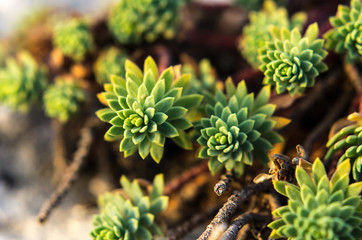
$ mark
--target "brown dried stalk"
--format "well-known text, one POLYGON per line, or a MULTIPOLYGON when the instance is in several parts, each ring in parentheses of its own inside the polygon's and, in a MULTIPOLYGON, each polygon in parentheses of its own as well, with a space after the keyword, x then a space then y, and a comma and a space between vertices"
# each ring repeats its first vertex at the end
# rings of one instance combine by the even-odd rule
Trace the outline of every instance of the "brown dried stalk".
POLYGON ((344 109, 350 98, 352 93, 352 89, 348 84, 344 89, 344 91, 342 95, 337 101, 333 108, 311 132, 306 139, 303 145, 305 149, 305 151, 309 153, 312 152, 314 143, 316 142, 323 133, 327 132, 344 109))
POLYGON ((228 190, 230 183, 232 182, 233 176, 232 172, 227 172, 226 174, 222 175, 219 181, 215 186, 214 188, 214 192, 219 196, 221 196, 224 192, 228 190))
POLYGON ((51 212, 60 202, 70 189, 73 183, 78 177, 78 173, 83 162, 89 151, 91 145, 93 141, 93 137, 92 130, 96 125, 99 121, 97 118, 93 117, 88 119, 83 127, 80 132, 80 139, 78 143, 78 148, 74 154, 73 161, 70 165, 65 171, 64 177, 60 183, 55 191, 51 196, 45 203, 41 209, 38 215, 38 221, 43 224, 48 218, 51 212))
POLYGON ((178 190, 184 185, 194 179, 202 173, 208 171, 208 163, 209 162, 205 161, 200 164, 184 172, 179 176, 173 180, 168 184, 165 186, 164 193, 165 195, 169 195, 178 190))
POLYGON ((357 92, 361 95, 362 93, 362 78, 359 73, 358 70, 354 64, 346 63, 345 61, 344 65, 344 69, 346 74, 354 86, 357 92))
POLYGON ((53 143, 54 153, 53 163, 54 171, 54 175, 53 179, 57 182, 60 178, 60 177, 66 168, 67 167, 66 154, 66 149, 64 139, 64 133, 63 128, 64 130, 64 125, 60 122, 55 119, 52 121, 54 133, 54 139, 53 143))
POLYGON ((164 239, 162 240, 177 240, 181 239, 187 234, 191 232, 194 228, 198 226, 202 223, 207 219, 212 217, 211 216, 215 214, 218 209, 219 208, 215 208, 210 210, 205 213, 196 213, 190 220, 185 222, 176 228, 169 231, 167 233, 164 239))
POLYGON ((231 218, 234 214, 238 206, 247 200, 253 195, 259 192, 266 192, 272 189, 271 181, 267 180, 256 184, 251 184, 247 186, 243 189, 229 197, 227 201, 219 211, 211 222, 206 229, 198 239, 199 240, 207 240, 212 234, 214 230, 218 228, 218 226, 227 226, 231 218))
POLYGON ((250 212, 251 213, 246 213, 239 216, 233 221, 221 237, 220 240, 232 240, 236 239, 238 233, 241 228, 247 224, 254 222, 262 223, 265 224, 271 221, 271 217, 270 215, 266 215, 250 212))

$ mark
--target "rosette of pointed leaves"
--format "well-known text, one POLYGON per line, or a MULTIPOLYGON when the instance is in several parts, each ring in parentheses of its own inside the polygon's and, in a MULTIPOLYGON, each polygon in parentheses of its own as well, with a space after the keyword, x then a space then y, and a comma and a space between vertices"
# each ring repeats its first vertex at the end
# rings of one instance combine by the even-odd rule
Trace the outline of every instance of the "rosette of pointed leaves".
POLYGON ((259 11, 255 12, 254 11, 249 14, 250 23, 246 25, 243 29, 242 37, 239 43, 239 47, 243 56, 253 68, 258 69, 262 62, 258 58, 258 50, 265 46, 267 42, 272 40, 272 36, 269 32, 271 26, 281 27, 285 27, 289 29, 296 27, 300 30, 306 19, 306 14, 302 13, 298 13, 293 15, 290 22, 289 20, 287 10, 283 7, 278 8, 276 4, 270 0, 265 1, 263 9, 259 11))
POLYGON ((135 179, 132 183, 124 176, 122 176, 121 181, 122 186, 127 198, 120 194, 111 193, 107 193, 99 197, 100 214, 94 216, 93 221, 94 228, 91 235, 95 240, 152 240, 154 235, 162 236, 162 232, 155 221, 156 216, 160 214, 168 206, 168 197, 162 195, 164 186, 163 175, 159 174, 154 178, 152 191, 149 196, 144 194, 137 181, 135 179))
POLYGON ((173 38, 179 21, 180 9, 183 1, 165 0, 153 1, 155 0, 135 0, 131 1, 121 0, 113 7, 108 19, 108 26, 113 35, 118 42, 124 44, 138 44, 143 41, 152 42, 161 36, 167 39, 173 38))
POLYGON ((305 170, 298 166, 296 170, 296 177, 299 187, 287 182, 277 181, 273 181, 275 189, 283 195, 289 198, 288 205, 279 208, 272 213, 280 218, 268 225, 273 230, 269 238, 280 238, 295 239, 314 240, 318 239, 329 240, 349 240, 361 239, 362 233, 362 201, 359 195, 362 189, 362 182, 349 184, 350 162, 346 161, 339 165, 331 179, 329 181, 322 162, 317 158, 312 167, 312 176, 309 176, 305 170))
POLYGON ((126 157, 131 155, 138 150, 141 157, 145 158, 150 154, 153 159, 157 162, 161 160, 164 149, 165 138, 172 138, 177 144, 186 149, 192 149, 190 138, 184 130, 192 127, 191 122, 184 117, 187 111, 199 105, 203 97, 197 94, 182 95, 183 87, 186 87, 189 83, 190 76, 185 74, 174 74, 173 67, 168 68, 159 75, 156 63, 150 56, 145 61, 144 68, 144 74, 135 64, 128 60, 125 62, 126 74, 126 79, 113 75, 111 78, 111 84, 105 84, 105 88, 106 92, 99 94, 100 101, 109 107, 102 109, 97 112, 97 116, 102 120, 111 123, 113 126, 109 129, 105 135, 105 140, 114 140, 123 138, 120 144, 120 151, 123 151, 126 157))
POLYGON ((96 81, 100 84, 109 83, 110 81, 110 76, 111 74, 116 75, 123 77, 125 77, 125 62, 127 58, 126 54, 120 50, 114 47, 111 47, 101 54, 97 60, 94 66, 94 70, 96 78, 96 81))
POLYGON ((350 7, 342 5, 339 5, 338 10, 336 16, 330 18, 330 22, 333 28, 327 32, 324 36, 326 40, 326 48, 330 49, 334 49, 337 53, 347 53, 347 61, 351 62, 357 60, 362 61, 362 2, 359 0, 351 0, 350 7))
POLYGON ((318 25, 315 23, 309 26, 303 38, 297 28, 295 28, 291 31, 285 28, 280 29, 272 27, 271 33, 273 37, 273 41, 267 43, 265 47, 260 50, 259 55, 262 64, 259 69, 264 72, 265 77, 264 78, 263 83, 269 85, 275 85, 277 94, 283 93, 287 89, 292 96, 298 93, 303 93, 306 88, 314 86, 315 78, 322 72, 327 70, 327 65, 321 61, 326 57, 327 53, 323 48, 324 40, 318 38, 318 25))
POLYGON ((270 87, 265 86, 254 100, 254 93, 248 94, 244 80, 235 87, 230 78, 226 81, 227 98, 220 90, 216 94, 216 99, 213 105, 208 104, 206 108, 207 117, 202 119, 196 126, 201 136, 196 140, 202 145, 198 156, 201 158, 209 158, 209 169, 213 174, 225 167, 228 171, 232 171, 238 176, 243 175, 244 164, 252 165, 253 161, 253 153, 261 161, 266 164, 269 160, 267 152, 272 149, 274 143, 282 142, 283 138, 279 134, 274 131, 276 124, 281 125, 281 119, 271 118, 276 106, 272 104, 267 104, 270 94, 270 87))
POLYGON ((342 156, 341 156, 337 164, 341 164, 344 160, 350 160, 354 163, 352 171, 353 173, 353 178, 357 181, 362 181, 362 114, 357 113, 353 113, 348 116, 349 120, 357 122, 356 123, 343 128, 338 132, 327 142, 327 146, 329 149, 326 154, 325 157, 326 160, 330 159, 335 153, 341 150, 346 149, 342 156))
POLYGON ((81 102, 85 101, 86 97, 84 90, 74 79, 70 79, 61 77, 55 78, 55 84, 49 86, 45 92, 43 97, 45 110, 46 114, 50 117, 58 119, 61 122, 66 122, 79 111, 79 106, 81 102))
POLYGON ((64 55, 71 58, 76 61, 82 61, 88 52, 90 52, 94 47, 94 43, 93 38, 90 32, 88 25, 82 20, 74 18, 58 24, 55 28, 53 36, 53 42, 54 46, 58 48, 64 55))
POLYGON ((5 67, 0 70, 0 102, 5 105, 16 111, 27 112, 32 104, 40 102, 44 90, 46 86, 47 79, 46 78, 46 72, 44 67, 38 65, 34 58, 27 52, 20 52, 16 58, 8 57, 5 62, 5 67))

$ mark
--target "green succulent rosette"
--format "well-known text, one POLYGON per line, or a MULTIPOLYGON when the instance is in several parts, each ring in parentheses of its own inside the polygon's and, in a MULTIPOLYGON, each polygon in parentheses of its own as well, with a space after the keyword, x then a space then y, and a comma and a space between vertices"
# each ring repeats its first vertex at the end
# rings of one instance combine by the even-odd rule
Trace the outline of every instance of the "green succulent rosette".
POLYGON ((338 165, 345 161, 350 160, 353 164, 352 173, 353 171, 353 178, 357 181, 362 181, 362 115, 358 113, 353 113, 348 116, 348 119, 355 122, 355 123, 343 128, 330 138, 327 144, 328 150, 325 156, 326 160, 330 159, 334 154, 341 150, 345 150, 344 154, 339 158, 338 165))
POLYGON ((268 103, 271 88, 267 86, 263 88, 254 100, 254 93, 248 94, 246 85, 244 81, 240 82, 236 88, 230 78, 226 82, 227 97, 221 91, 217 91, 214 104, 208 104, 206 108, 207 117, 203 118, 194 126, 199 130, 200 134, 197 140, 202 146, 198 154, 199 158, 209 158, 209 170, 214 174, 224 168, 235 173, 236 176, 242 176, 244 169, 244 164, 253 165, 253 154, 262 162, 266 164, 269 162, 268 151, 272 149, 274 143, 282 142, 283 138, 275 131, 276 126, 281 127, 283 118, 276 118, 272 117, 276 106, 268 103))
POLYGON ((131 1, 125 0, 119 0, 117 4, 112 9, 108 18, 108 27, 115 38, 119 43, 126 44, 138 44, 144 41, 151 42, 162 36, 166 39, 172 39, 176 33, 176 29, 180 19, 180 8, 184 1, 164 0, 155 1, 153 0, 135 0, 131 1))
POLYGON ((0 102, 5 105, 16 111, 23 112, 27 112, 33 104, 39 103, 42 97, 42 95, 47 83, 46 71, 43 66, 39 66, 34 58, 27 52, 24 51, 17 54, 16 58, 10 57, 6 58, 4 68, 0 68, 0 102))
POLYGON ((93 50, 94 46, 94 41, 92 36, 88 25, 83 21, 79 19, 74 18, 60 23, 55 27, 53 35, 53 42, 54 46, 58 48, 62 53, 63 55, 71 58, 76 61, 83 61, 87 53, 93 50))
POLYGON ((317 158, 313 164, 311 177, 305 170, 298 166, 295 174, 299 187, 287 182, 279 181, 273 181, 275 189, 283 195, 289 198, 288 205, 279 208, 272 213, 279 218, 268 225, 273 230, 269 238, 286 238, 289 240, 318 240, 350 240, 361 239, 362 235, 362 201, 360 195, 362 188, 362 182, 349 184, 350 162, 346 161, 339 165, 331 179, 329 180, 322 162, 317 158))
POLYGON ((287 10, 283 7, 278 8, 276 4, 270 0, 265 1, 263 9, 259 11, 252 11, 249 15, 250 23, 246 25, 243 29, 243 33, 240 39, 239 43, 239 47, 243 56, 254 69, 258 69, 262 62, 258 58, 258 51, 265 46, 268 41, 272 41, 272 36, 269 32, 271 26, 280 27, 285 27, 289 29, 296 27, 300 30, 304 23, 306 19, 306 13, 297 13, 292 16, 291 21, 289 19, 287 10))
POLYGON ((80 103, 86 101, 86 96, 83 88, 77 82, 75 79, 60 77, 55 78, 55 84, 49 86, 44 93, 44 98, 43 96, 45 112, 49 117, 58 119, 59 121, 64 123, 66 122, 79 111, 80 103))
POLYGON ((109 83, 110 81, 110 75, 113 74, 118 76, 125 77, 125 62, 128 56, 122 51, 115 47, 111 47, 103 52, 98 58, 95 63, 94 68, 94 69, 96 80, 99 84, 109 83))
POLYGON ((137 180, 131 182, 123 175, 121 179, 121 184, 126 197, 121 194, 111 193, 107 193, 99 197, 100 214, 93 217, 93 231, 90 233, 93 239, 100 240, 150 240, 154 239, 154 236, 162 236, 163 234, 156 222, 155 219, 161 212, 167 208, 168 202, 168 197, 162 195, 164 186, 163 174, 159 174, 154 178, 152 191, 149 196, 144 194, 137 180))
POLYGON ((190 79, 190 75, 184 74, 175 74, 172 66, 159 74, 157 66, 152 58, 148 57, 145 61, 144 68, 144 74, 135 64, 128 60, 125 65, 126 71, 126 79, 113 75, 111 78, 111 83, 104 85, 106 92, 99 94, 99 99, 108 107, 97 111, 97 115, 100 119, 113 125, 105 135, 105 139, 110 141, 120 139, 122 139, 120 146, 120 151, 124 152, 125 157, 130 156, 138 150, 140 156, 144 159, 150 154, 157 163, 161 160, 164 150, 165 138, 171 138, 177 144, 186 149, 192 149, 190 137, 184 131, 192 126, 191 122, 184 116, 189 110, 199 105, 203 98, 200 94, 191 94, 183 95, 183 89, 188 86, 190 79))
POLYGON ((339 53, 346 53, 348 63, 349 62, 358 61, 362 62, 362 2, 359 0, 351 0, 350 6, 339 5, 338 10, 336 16, 330 18, 330 22, 333 28, 327 32, 324 36, 326 40, 326 49, 332 49, 339 53))
POLYGON ((309 26, 303 38, 297 28, 295 28, 291 31, 285 28, 280 29, 275 27, 272 28, 271 33, 273 37, 273 41, 267 43, 265 47, 260 50, 259 57, 262 63, 259 69, 264 72, 265 78, 264 76, 263 84, 275 86, 277 94, 281 94, 287 90, 292 96, 298 93, 300 94, 304 92, 306 88, 314 86, 316 77, 321 73, 327 70, 327 65, 321 61, 327 56, 327 51, 323 50, 324 40, 318 38, 318 25, 315 23, 309 26))

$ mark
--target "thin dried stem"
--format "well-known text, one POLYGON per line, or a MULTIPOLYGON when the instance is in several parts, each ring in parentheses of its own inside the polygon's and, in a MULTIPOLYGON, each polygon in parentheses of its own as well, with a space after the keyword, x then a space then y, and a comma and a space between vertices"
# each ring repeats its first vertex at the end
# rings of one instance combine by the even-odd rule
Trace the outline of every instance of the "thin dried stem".
POLYGON ((362 93, 362 78, 359 73, 355 65, 354 64, 346 63, 345 61, 344 65, 344 69, 346 74, 354 86, 359 95, 361 95, 362 93))
POLYGON ((246 187, 245 188, 229 197, 227 201, 219 211, 211 222, 206 229, 198 239, 199 240, 207 240, 212 234, 215 229, 222 225, 228 225, 231 218, 235 213, 237 207, 247 200, 253 195, 260 192, 267 192, 272 188, 271 183, 269 180, 255 184, 251 184, 246 187))
POLYGON ((233 179, 233 175, 232 172, 227 172, 226 174, 222 175, 219 181, 215 186, 214 188, 214 192, 219 196, 221 196, 224 192, 228 190, 229 186, 233 179))
POLYGON ((78 173, 81 167, 83 162, 89 151, 91 145, 93 141, 93 137, 92 130, 96 125, 99 120, 93 117, 87 120, 84 127, 80 130, 80 139, 78 143, 78 147, 74 155, 73 161, 70 165, 65 171, 64 177, 60 183, 55 191, 51 196, 45 203, 40 211, 38 215, 38 221, 43 224, 48 218, 53 209, 57 206, 70 189, 72 185, 77 178, 78 177, 78 173))
POLYGON ((314 143, 318 140, 321 135, 330 129, 334 122, 338 117, 344 109, 350 98, 352 93, 352 89, 348 86, 347 85, 342 95, 337 101, 333 108, 311 132, 306 139, 303 145, 305 149, 305 151, 309 153, 312 152, 314 143))
POLYGON ((247 224, 254 222, 262 223, 264 224, 270 222, 271 218, 269 215, 265 215, 251 212, 250 213, 246 213, 239 216, 233 221, 221 237, 220 240, 232 240, 236 239, 238 233, 241 228, 247 224))
POLYGON ((215 214, 218 208, 214 208, 205 213, 196 213, 190 220, 185 222, 176 228, 169 231, 167 233, 164 239, 162 240, 177 240, 182 239, 185 235, 189 233, 196 227, 202 223, 206 221, 205 220, 209 218, 214 214, 215 214))
POLYGON ((60 178, 60 177, 66 168, 67 167, 66 154, 66 149, 64 139, 64 133, 63 128, 64 130, 64 125, 57 120, 55 118, 52 123, 53 124, 54 136, 53 146, 54 152, 53 163, 54 171, 54 175, 53 179, 57 182, 60 178))
POLYGON ((205 161, 200 164, 184 172, 179 176, 173 180, 168 184, 165 186, 164 193, 165 195, 169 195, 178 190, 184 185, 191 181, 201 174, 202 173, 208 171, 208 163, 209 162, 205 161))

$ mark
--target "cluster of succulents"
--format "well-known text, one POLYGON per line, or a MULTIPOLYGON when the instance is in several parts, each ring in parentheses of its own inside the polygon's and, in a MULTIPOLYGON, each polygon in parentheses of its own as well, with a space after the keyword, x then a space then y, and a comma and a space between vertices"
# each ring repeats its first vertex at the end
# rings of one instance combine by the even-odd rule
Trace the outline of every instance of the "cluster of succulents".
POLYGON ((80 19, 73 18, 66 21, 60 23, 55 27, 53 35, 53 42, 54 46, 60 50, 63 55, 71 58, 76 61, 83 61, 87 53, 93 50, 94 46, 94 41, 92 36, 90 32, 89 26, 84 21, 80 19))
POLYGON ((108 18, 108 26, 115 39, 120 43, 127 44, 138 44, 144 41, 151 42, 155 41, 158 37, 163 37, 166 39, 170 39, 174 37, 176 33, 176 29, 178 25, 180 14, 180 8, 182 5, 183 1, 165 0, 156 1, 150 0, 136 0, 132 1, 120 0, 112 9, 108 18))
POLYGON ((103 52, 98 58, 96 62, 95 61, 94 69, 96 80, 99 84, 109 83, 110 81, 110 75, 113 74, 118 76, 125 77, 125 62, 127 58, 127 55, 121 50, 115 47, 111 47, 103 52))
POLYGON ((346 149, 345 151, 339 159, 338 164, 349 160, 354 163, 352 173, 353 171, 353 178, 357 181, 362 181, 362 115, 359 113, 353 113, 348 116, 348 119, 356 123, 350 125, 343 128, 339 131, 332 137, 331 137, 327 143, 327 146, 329 149, 325 156, 326 160, 330 159, 334 154, 341 150, 346 149))
MULTIPOLYGON (((253 11, 260 10, 263 6, 263 4, 268 0, 234 0, 236 4, 241 6, 242 7, 247 9, 248 10, 255 10, 253 11)), ((285 2, 285 0, 275 0, 276 3, 280 5, 284 4, 285 2)))
POLYGON ((84 90, 80 85, 75 79, 62 77, 58 77, 54 80, 55 84, 49 86, 44 93, 44 106, 46 114, 50 117, 55 118, 64 123, 66 122, 79 111, 79 107, 80 103, 86 101, 86 96, 84 90))
POLYGON ((121 179, 121 183, 123 190, 127 197, 119 193, 107 193, 99 197, 100 214, 94 216, 93 221, 94 228, 90 235, 97 240, 124 240, 128 239, 133 240, 152 240, 155 235, 162 236, 162 231, 156 223, 156 217, 168 206, 168 197, 162 195, 164 186, 163 174, 159 174, 154 178, 152 191, 149 195, 145 195, 140 186, 137 180, 131 182, 123 175, 121 179))
POLYGON ((241 50, 243 56, 253 68, 258 69, 262 62, 258 58, 258 50, 266 45, 267 41, 272 41, 272 37, 269 31, 271 26, 281 27, 285 27, 289 29, 296 27, 300 30, 306 19, 306 15, 303 13, 297 13, 292 16, 290 22, 289 20, 287 10, 283 7, 278 8, 276 4, 271 0, 267 0, 264 4, 264 8, 259 11, 255 12, 254 11, 249 14, 250 23, 246 25, 243 29, 242 37, 239 43, 239 47, 241 50))
POLYGON ((287 90, 291 95, 300 94, 304 92, 306 88, 314 86, 316 77, 321 73, 327 70, 327 65, 322 61, 327 55, 327 51, 323 50, 324 40, 318 38, 318 26, 315 22, 308 27, 304 36, 302 37, 300 32, 296 27, 291 31, 286 28, 272 28, 271 33, 273 37, 273 41, 267 43, 267 45, 259 51, 259 56, 262 63, 260 70, 264 72, 265 77, 262 83, 275 86, 276 92, 280 94, 287 90))
POLYGON ((144 66, 144 73, 133 63, 127 59, 125 66, 126 72, 126 79, 113 75, 111 78, 111 84, 104 84, 105 92, 99 94, 100 101, 108 107, 97 111, 97 116, 102 120, 108 122, 113 125, 105 135, 105 140, 113 140, 122 139, 120 146, 120 151, 124 152, 125 157, 130 156, 138 150, 141 157, 145 158, 150 154, 155 161, 159 162, 163 156, 165 139, 170 137, 174 142, 187 149, 191 148, 190 139, 184 131, 192 126, 191 122, 184 117, 187 111, 199 105, 203 97, 197 94, 182 95, 183 88, 189 85, 190 75, 184 74, 174 74, 174 69, 171 67, 159 74, 157 66, 152 58, 148 57, 145 61, 144 66))
POLYGON ((47 78, 45 68, 41 66, 39 66, 35 59, 27 52, 19 52, 15 58, 8 57, 6 59, 4 68, 0 68, 0 102, 5 105, 16 111, 27 112, 32 105, 40 102, 42 94, 46 86, 47 78))
POLYGON ((214 174, 224 168, 235 173, 236 176, 242 176, 245 164, 252 165, 253 161, 253 153, 262 162, 266 164, 269 160, 267 153, 272 149, 274 143, 282 142, 283 138, 274 130, 278 120, 272 117, 276 106, 268 103, 270 92, 270 87, 266 86, 262 89, 254 100, 254 93, 248 93, 246 85, 244 81, 240 82, 236 88, 231 79, 229 78, 226 83, 227 97, 221 91, 217 91, 214 104, 208 104, 206 108, 207 117, 201 119, 201 121, 194 126, 200 131, 200 135, 197 140, 202 146, 198 155, 201 158, 209 158, 209 170, 214 174))
POLYGON ((347 61, 351 62, 357 60, 362 62, 362 2, 359 0, 351 0, 350 7, 342 5, 339 6, 336 16, 330 18, 330 22, 333 28, 327 32, 324 36, 326 40, 326 48, 330 49, 334 49, 337 53, 347 53, 347 61))
POLYGON ((296 175, 299 187, 290 183, 281 181, 274 181, 274 186, 277 191, 283 195, 289 198, 288 205, 279 208, 272 213, 279 218, 268 225, 273 230, 269 238, 304 239, 308 240, 319 239, 348 239, 352 240, 361 238, 362 234, 362 201, 359 195, 362 189, 362 182, 349 184, 350 162, 346 161, 339 165, 331 179, 329 180, 322 162, 317 158, 313 164, 311 176, 302 168, 297 167, 295 175, 296 175))

